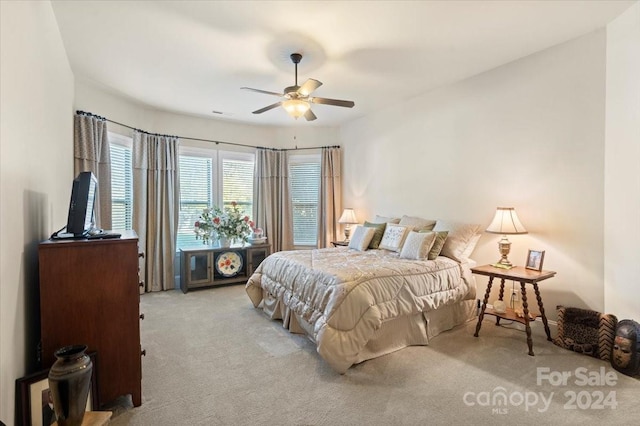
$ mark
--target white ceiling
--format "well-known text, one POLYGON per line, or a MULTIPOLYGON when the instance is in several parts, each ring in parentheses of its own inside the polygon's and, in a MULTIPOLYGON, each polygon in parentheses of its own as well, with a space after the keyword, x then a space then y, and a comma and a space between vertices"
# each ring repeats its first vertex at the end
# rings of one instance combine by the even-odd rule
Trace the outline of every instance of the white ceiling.
POLYGON ((297 125, 335 126, 441 86, 466 78, 587 33, 604 26, 635 1, 223 1, 71 1, 53 0, 53 6, 72 69, 77 79, 95 82, 110 90, 156 108, 180 113, 266 125, 292 126, 295 122, 280 107, 256 116, 252 111, 278 101, 277 97, 240 90, 244 86, 276 92, 294 84, 294 67, 289 58, 290 53, 297 52, 305 55, 299 67, 299 85, 309 77, 325 83, 313 93, 317 96, 355 101, 354 109, 322 105, 312 105, 318 120, 297 125))

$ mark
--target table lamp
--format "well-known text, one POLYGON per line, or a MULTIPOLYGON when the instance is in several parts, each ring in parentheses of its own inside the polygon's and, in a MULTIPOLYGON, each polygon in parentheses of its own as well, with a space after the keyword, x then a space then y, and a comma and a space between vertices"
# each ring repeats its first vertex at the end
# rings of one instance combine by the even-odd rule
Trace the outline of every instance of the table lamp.
POLYGON ((508 259, 508 255, 510 251, 511 242, 507 239, 507 235, 526 234, 526 230, 520 221, 513 207, 498 207, 492 222, 486 230, 486 232, 500 234, 502 234, 502 237, 498 244, 501 258, 494 266, 501 267, 508 269, 512 267, 512 263, 508 259))
POLYGON ((341 216, 338 221, 338 223, 346 225, 344 231, 345 237, 345 241, 349 241, 350 233, 350 228, 351 224, 357 224, 358 222, 356 218, 354 210, 351 208, 345 208, 341 216))

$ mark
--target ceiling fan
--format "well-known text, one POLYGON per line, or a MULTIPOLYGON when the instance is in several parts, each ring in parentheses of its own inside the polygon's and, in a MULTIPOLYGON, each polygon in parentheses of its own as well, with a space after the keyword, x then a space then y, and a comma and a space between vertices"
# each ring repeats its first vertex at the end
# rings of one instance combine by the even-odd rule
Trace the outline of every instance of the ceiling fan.
POLYGON ((284 93, 279 93, 246 87, 240 87, 243 89, 284 98, 280 101, 252 112, 255 114, 259 114, 275 108, 281 106, 293 117, 297 119, 303 115, 307 121, 312 121, 317 118, 310 108, 310 103, 338 106, 351 108, 355 105, 353 101, 340 100, 310 96, 312 92, 322 85, 320 81, 313 79, 308 79, 300 86, 298 86, 298 75, 297 70, 298 64, 302 59, 302 55, 298 53, 292 53, 290 57, 295 66, 295 85, 284 88, 284 93))

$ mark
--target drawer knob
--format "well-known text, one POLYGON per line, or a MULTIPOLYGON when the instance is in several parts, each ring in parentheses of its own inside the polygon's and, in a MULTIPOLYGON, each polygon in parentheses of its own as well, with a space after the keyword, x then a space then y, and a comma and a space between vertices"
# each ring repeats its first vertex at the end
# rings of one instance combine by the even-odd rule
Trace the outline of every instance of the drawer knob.
POLYGON ((139 287, 144 288, 144 281, 140 281, 139 283, 139 287))
POLYGON ((145 356, 146 358, 146 349, 143 349, 141 352, 141 356, 145 356))
POLYGON ((144 252, 140 252, 139 254, 138 252, 138 256, 139 258, 143 258, 145 257, 144 252))
POLYGON ((143 320, 145 319, 145 314, 143 313, 139 315, 140 319, 143 320))

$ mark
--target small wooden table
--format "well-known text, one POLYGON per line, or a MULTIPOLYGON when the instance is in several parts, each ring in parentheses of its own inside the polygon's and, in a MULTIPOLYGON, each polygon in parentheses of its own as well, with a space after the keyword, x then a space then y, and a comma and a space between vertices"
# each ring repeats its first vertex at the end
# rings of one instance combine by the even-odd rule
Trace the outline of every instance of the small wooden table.
POLYGON ((528 306, 526 292, 526 284, 531 284, 533 285, 540 311, 541 314, 533 316, 533 321, 537 316, 541 315, 548 341, 552 341, 549 328, 538 286, 538 282, 555 276, 557 272, 551 271, 539 271, 528 269, 521 267, 514 267, 510 269, 505 269, 494 267, 490 265, 484 265, 470 269, 474 274, 488 276, 489 280, 479 316, 474 336, 478 337, 482 322, 485 314, 496 316, 496 325, 498 325, 501 318, 519 322, 525 325, 529 355, 534 356, 531 333, 530 322, 531 321, 528 306), (486 308, 494 278, 501 278, 499 300, 503 301, 505 280, 509 279, 515 281, 520 282, 523 312, 524 316, 522 318, 516 315, 513 310, 508 308, 505 313, 499 313, 492 309, 486 308))

